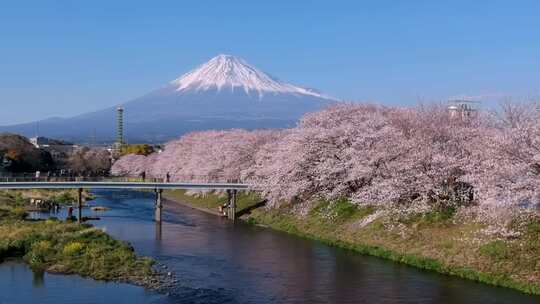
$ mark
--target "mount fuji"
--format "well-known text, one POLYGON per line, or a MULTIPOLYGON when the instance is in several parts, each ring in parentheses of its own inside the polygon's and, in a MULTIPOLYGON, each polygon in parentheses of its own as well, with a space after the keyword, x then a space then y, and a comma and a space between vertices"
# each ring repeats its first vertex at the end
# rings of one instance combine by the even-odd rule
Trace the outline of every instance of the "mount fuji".
MULTIPOLYGON (((119 105, 124 108, 126 137, 131 142, 140 141, 161 142, 193 130, 243 128, 249 129, 260 128, 280 128, 294 126, 297 120, 306 112, 315 111, 339 100, 321 93, 316 90, 293 85, 279 80, 253 67, 242 59, 229 55, 218 55, 206 63, 174 80, 161 88, 143 96, 119 105)), ((34 136, 39 124, 39 135, 79 142, 87 142, 94 136, 100 141, 113 141, 115 133, 116 106, 68 118, 53 118, 31 123, 0 127, 0 131, 19 133, 28 136, 34 136)))

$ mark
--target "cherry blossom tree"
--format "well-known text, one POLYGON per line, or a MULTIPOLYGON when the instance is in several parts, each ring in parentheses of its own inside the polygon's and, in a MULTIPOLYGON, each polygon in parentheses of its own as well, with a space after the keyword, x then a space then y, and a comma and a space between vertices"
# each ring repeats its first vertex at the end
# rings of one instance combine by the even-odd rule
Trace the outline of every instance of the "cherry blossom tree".
POLYGON ((141 155, 135 154, 128 154, 115 161, 111 169, 111 174, 117 176, 129 176, 136 177, 140 176, 142 172, 146 171, 154 155, 148 156, 141 155))
POLYGON ((476 188, 481 200, 484 204, 497 205, 505 205, 516 207, 538 207, 540 203, 540 114, 531 103, 508 103, 502 105, 500 112, 493 114, 490 128, 485 131, 477 143, 476 158, 481 160, 469 169, 470 173, 469 179, 476 188))
POLYGON ((409 201, 444 201, 454 185, 458 185, 463 174, 460 168, 469 162, 468 141, 476 135, 477 123, 451 120, 443 106, 420 107, 411 110, 361 104, 342 104, 305 116, 298 127, 292 130, 275 146, 261 148, 257 156, 254 169, 260 187, 274 203, 293 199, 308 200, 315 198, 332 199, 346 197, 360 203, 381 205, 409 201))
POLYGON ((297 127, 286 130, 269 130, 255 131, 237 130, 192 132, 168 143, 162 152, 146 156, 127 155, 113 165, 113 174, 139 174, 144 170, 151 176, 163 178, 168 173, 174 181, 205 181, 244 180, 262 192, 273 207, 285 202, 307 202, 323 199, 346 198, 357 204, 375 205, 383 208, 408 209, 419 212, 442 208, 456 208, 462 205, 476 205, 482 208, 494 205, 511 210, 538 206, 540 198, 539 190, 540 162, 540 117, 532 105, 508 104, 495 114, 481 112, 471 116, 450 116, 444 104, 422 105, 411 108, 400 108, 358 103, 335 105, 321 111, 305 115, 297 127))
POLYGON ((107 150, 99 148, 80 147, 72 153, 67 162, 68 168, 72 170, 75 173, 81 174, 100 175, 104 172, 108 172, 111 169, 110 154, 107 150))
POLYGON ((257 149, 268 142, 275 141, 279 138, 281 131, 258 131, 231 130, 227 131, 206 131, 189 133, 176 140, 167 143, 161 153, 155 153, 145 157, 130 155, 123 157, 113 165, 113 174, 132 174, 144 171, 152 177, 165 178, 168 172, 171 181, 215 181, 240 180, 242 171, 250 167, 253 163, 257 149))

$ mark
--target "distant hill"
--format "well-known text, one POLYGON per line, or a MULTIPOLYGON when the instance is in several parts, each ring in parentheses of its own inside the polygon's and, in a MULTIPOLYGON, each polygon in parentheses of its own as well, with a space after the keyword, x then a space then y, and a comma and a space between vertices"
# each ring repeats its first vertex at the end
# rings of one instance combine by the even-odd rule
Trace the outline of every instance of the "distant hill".
POLYGON ((0 172, 30 172, 38 170, 42 170, 44 171, 51 170, 54 166, 53 160, 49 152, 37 148, 26 138, 20 135, 5 133, 0 133, 0 172))
MULTIPOLYGON (((134 100, 121 104, 125 111, 125 122, 126 136, 130 142, 143 141, 157 142, 164 141, 193 130, 241 128, 251 129, 258 128, 280 128, 294 126, 299 118, 307 112, 318 110, 338 100, 312 89, 304 88, 283 82, 251 66, 241 59, 230 55, 219 55, 196 69, 172 81, 163 87, 134 100)), ((54 118, 36 122, 0 127, 0 131, 6 131, 33 136, 38 122, 40 135, 77 142, 94 140, 105 141, 114 141, 116 106, 106 109, 69 118, 54 118)))

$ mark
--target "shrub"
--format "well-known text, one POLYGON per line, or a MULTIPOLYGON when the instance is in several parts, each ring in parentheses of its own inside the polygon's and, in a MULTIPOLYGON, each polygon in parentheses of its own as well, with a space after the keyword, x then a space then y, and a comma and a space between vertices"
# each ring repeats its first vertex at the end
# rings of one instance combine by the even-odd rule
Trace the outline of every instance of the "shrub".
POLYGON ((53 253, 53 247, 51 242, 46 240, 42 240, 36 242, 31 245, 31 249, 25 256, 25 258, 33 268, 41 268, 43 264, 47 261, 47 257, 53 253))
POLYGON ((341 199, 336 201, 333 203, 333 208, 337 218, 344 220, 349 218, 351 217, 358 211, 357 206, 349 202, 349 201, 345 199, 341 199))
POLYGON ((507 245, 504 241, 498 240, 497 240, 486 244, 480 247, 480 253, 482 254, 498 260, 504 259, 509 257, 509 250, 507 245))
POLYGON ((61 204, 67 204, 71 203, 76 200, 75 199, 73 195, 72 195, 68 192, 64 192, 62 193, 56 197, 55 198, 56 201, 61 204))
POLYGON ((63 249, 63 254, 67 256, 73 256, 78 254, 83 250, 84 246, 85 245, 79 242, 71 242, 67 244, 66 244, 63 249))
POLYGON ((313 216, 317 216, 328 220, 337 222, 344 221, 348 220, 354 217, 363 217, 368 215, 372 213, 374 209, 371 207, 360 207, 346 199, 338 199, 340 200, 329 201, 323 200, 318 202, 316 206, 311 210, 310 214, 313 216))
POLYGON ((454 216, 456 212, 456 208, 454 207, 447 207, 443 208, 439 208, 436 210, 427 213, 423 215, 423 220, 428 223, 435 223, 445 221, 450 219, 454 216))

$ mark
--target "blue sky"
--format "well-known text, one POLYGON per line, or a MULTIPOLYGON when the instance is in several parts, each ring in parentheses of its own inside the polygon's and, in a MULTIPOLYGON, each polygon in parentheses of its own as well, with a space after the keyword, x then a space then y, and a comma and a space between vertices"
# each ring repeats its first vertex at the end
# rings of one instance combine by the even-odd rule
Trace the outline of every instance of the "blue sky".
POLYGON ((490 101, 508 96, 519 98, 540 96, 540 1, 278 1, 97 1, 0 1, 0 125, 29 121, 54 116, 69 116, 124 102, 157 88, 220 53, 232 54, 243 58, 255 66, 285 81, 316 88, 342 99, 376 101, 387 104, 409 105, 422 101, 443 100, 456 95, 481 96, 490 101))

